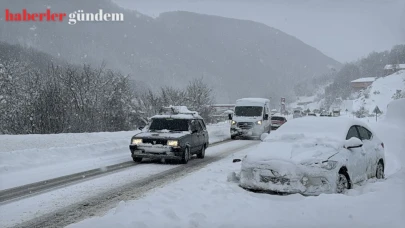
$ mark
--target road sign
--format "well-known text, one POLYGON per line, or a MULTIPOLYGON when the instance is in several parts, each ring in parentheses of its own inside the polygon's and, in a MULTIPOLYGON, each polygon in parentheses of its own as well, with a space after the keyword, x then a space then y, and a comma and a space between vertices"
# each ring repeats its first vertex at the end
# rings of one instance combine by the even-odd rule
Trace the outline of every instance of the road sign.
POLYGON ((377 123, 378 114, 381 114, 382 113, 378 106, 377 105, 373 111, 375 113, 376 117, 376 121, 377 123))
POLYGON ((376 115, 379 114, 381 114, 381 111, 377 105, 373 111, 376 115))

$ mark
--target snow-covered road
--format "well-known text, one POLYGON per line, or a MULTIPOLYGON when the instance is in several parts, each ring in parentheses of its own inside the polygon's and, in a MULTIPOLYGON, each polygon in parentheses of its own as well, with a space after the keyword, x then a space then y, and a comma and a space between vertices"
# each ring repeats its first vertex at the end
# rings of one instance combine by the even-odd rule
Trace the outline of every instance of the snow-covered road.
MULTIPOLYGON (((285 196, 252 193, 242 189, 235 183, 227 182, 228 173, 240 170, 240 163, 232 163, 232 157, 214 163, 195 173, 165 187, 151 191, 144 198, 134 201, 121 201, 118 206, 103 217, 94 217, 70 226, 70 228, 93 227, 117 227, 165 228, 176 227, 216 227, 220 228, 249 227, 299 227, 303 228, 310 227, 351 227, 355 228, 362 227, 375 228, 380 227, 401 228, 405 226, 405 131, 400 126, 386 122, 381 122, 374 124, 370 124, 386 145, 387 165, 386 169, 387 179, 379 181, 372 179, 361 185, 356 185, 345 194, 323 194, 317 197, 305 197, 297 194, 285 196)), ((241 158, 250 151, 242 151, 235 154, 241 158)))
MULTIPOLYGON (((249 141, 235 141, 216 145, 207 149, 205 159, 194 159, 186 165, 142 164, 127 169, 119 172, 93 179, 88 181, 52 191, 4 205, 0 206, 0 223, 1 227, 7 227, 34 219, 33 223, 38 224, 42 217, 57 216, 64 212, 63 219, 74 217, 73 219, 81 219, 80 216, 87 217, 93 214, 98 214, 116 205, 114 201, 116 197, 122 200, 134 199, 142 196, 144 192, 156 187, 160 186, 168 181, 170 182, 187 174, 187 170, 192 171, 197 170, 207 164, 221 158, 225 154, 230 154, 236 151, 252 145, 258 143, 258 141, 249 141), (80 206, 87 203, 94 205, 93 208, 80 206), (170 178, 171 171, 174 175, 174 178, 170 178), (128 185, 133 185, 133 188, 128 188, 128 185), (70 216, 65 216, 68 210, 70 216), (143 186, 146 189, 142 190, 143 186)), ((67 220, 62 222, 67 224, 75 222, 67 220)), ((24 224, 23 225, 30 228, 32 223, 24 224)), ((53 219, 49 219, 50 224, 53 219)))
POLYGON ((5 228, 22 222, 26 228, 36 224, 47 226, 58 224, 68 224, 87 219, 68 226, 72 228, 89 227, 135 227, 148 228, 217 227, 222 228, 241 227, 298 227, 302 228, 311 227, 354 227, 379 227, 402 228, 405 224, 405 151, 405 130, 401 128, 405 122, 392 121, 386 119, 377 123, 364 119, 384 142, 386 151, 386 180, 371 179, 342 194, 322 194, 316 197, 307 197, 297 194, 284 196, 254 193, 246 191, 234 183, 227 180, 229 174, 240 169, 240 163, 232 163, 232 158, 241 158, 254 149, 249 143, 258 143, 253 141, 235 141, 210 148, 207 152, 207 159, 221 159, 204 167, 196 160, 192 161, 186 166, 178 165, 144 164, 119 172, 8 204, 0 206, 0 225, 5 228), (249 149, 239 149, 248 145, 249 149), (192 166, 198 166, 193 171, 192 166), (171 170, 176 172, 171 175, 171 170), (224 158, 227 153, 231 154, 224 158))
MULTIPOLYGON (((128 146, 131 137, 139 131, 128 131, 126 132, 80 133, 70 134, 34 135, 0 135, 0 190, 6 189, 59 177, 71 174, 104 167, 132 160, 130 154, 128 146)), ((220 123, 207 126, 210 137, 210 143, 219 142, 230 138, 229 127, 229 123, 220 123)))

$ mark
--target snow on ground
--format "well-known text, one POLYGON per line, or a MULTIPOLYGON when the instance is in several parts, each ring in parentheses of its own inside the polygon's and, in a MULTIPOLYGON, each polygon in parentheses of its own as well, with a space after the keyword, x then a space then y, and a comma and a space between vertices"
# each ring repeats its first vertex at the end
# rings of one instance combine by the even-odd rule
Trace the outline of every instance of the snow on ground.
POLYGON ((369 98, 366 98, 364 94, 357 99, 353 100, 353 111, 359 110, 363 106, 371 113, 374 109, 376 105, 378 106, 381 111, 385 113, 387 110, 387 105, 393 100, 392 96, 399 90, 405 91, 405 70, 387 76, 378 78, 369 88, 369 98))
MULTIPOLYGON (((0 190, 9 188, 79 172, 103 167, 116 164, 127 161, 131 161, 130 153, 128 147, 131 137, 140 131, 129 131, 125 132, 80 133, 60 134, 38 135, 0 135, 0 190)), ((230 138, 229 123, 219 123, 207 126, 211 143, 225 140, 230 138)))
POLYGON ((210 165, 201 170, 167 186, 150 192, 146 197, 136 201, 121 202, 117 207, 104 216, 91 218, 69 226, 70 228, 93 227, 117 227, 165 228, 176 227, 216 227, 220 228, 247 227, 253 228, 258 227, 298 227, 302 228, 327 227, 331 228, 344 227, 362 227, 375 228, 379 227, 402 228, 405 224, 405 168, 405 130, 398 124, 397 120, 392 124, 389 119, 370 124, 372 128, 385 143, 387 164, 386 170, 386 180, 379 181, 372 179, 361 185, 357 185, 345 194, 325 194, 315 197, 307 197, 297 194, 284 196, 254 193, 243 190, 235 183, 227 182, 227 177, 230 172, 240 170, 240 163, 232 163, 232 158, 243 158, 246 154, 254 152, 254 148, 240 152, 218 162, 210 165))
MULTIPOLYGON (((149 177, 152 175, 173 169, 182 165, 171 165, 151 163, 144 163, 118 172, 103 176, 55 190, 37 195, 0 206, 0 227, 10 227, 22 222, 30 220, 64 207, 81 202, 98 195, 102 195, 107 192, 129 183, 149 177)), ((244 140, 239 141, 235 141, 210 147, 206 151, 206 158, 215 156, 227 150, 234 150, 252 143, 252 141, 244 140)))

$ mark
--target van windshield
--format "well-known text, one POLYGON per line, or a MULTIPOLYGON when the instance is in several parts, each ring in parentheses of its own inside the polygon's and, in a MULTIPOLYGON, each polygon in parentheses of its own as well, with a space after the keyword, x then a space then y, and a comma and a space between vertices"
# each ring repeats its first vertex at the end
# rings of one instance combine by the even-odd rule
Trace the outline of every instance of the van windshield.
POLYGON ((235 108, 235 115, 238 116, 260 116, 262 115, 262 111, 263 107, 257 106, 238 106, 236 107, 235 108))

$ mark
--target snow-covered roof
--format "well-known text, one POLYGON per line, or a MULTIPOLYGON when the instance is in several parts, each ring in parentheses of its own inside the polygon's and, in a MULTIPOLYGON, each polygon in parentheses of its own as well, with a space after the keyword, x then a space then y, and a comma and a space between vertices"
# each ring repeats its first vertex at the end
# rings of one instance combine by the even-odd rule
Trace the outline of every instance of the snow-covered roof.
POLYGON ((236 101, 236 105, 247 105, 245 106, 251 105, 253 104, 262 106, 263 105, 267 102, 271 102, 270 101, 269 99, 261 98, 241 98, 243 99, 239 99, 236 101))
POLYGON ((191 111, 185 106, 173 106, 171 105, 167 107, 162 107, 161 112, 161 113, 162 114, 153 116, 150 118, 167 118, 186 119, 196 119, 194 118, 202 119, 201 115, 200 117, 197 111, 191 111))
POLYGON ((163 118, 180 119, 202 119, 202 117, 197 114, 191 115, 193 114, 178 114, 168 115, 164 114, 166 115, 156 115, 151 117, 152 119, 157 118, 163 118))
POLYGON ((398 69, 405 69, 405 64, 387 64, 384 68, 385 70, 398 69))
POLYGON ((351 81, 352 83, 355 82, 374 82, 376 78, 374 77, 364 77, 366 78, 361 78, 351 81))

